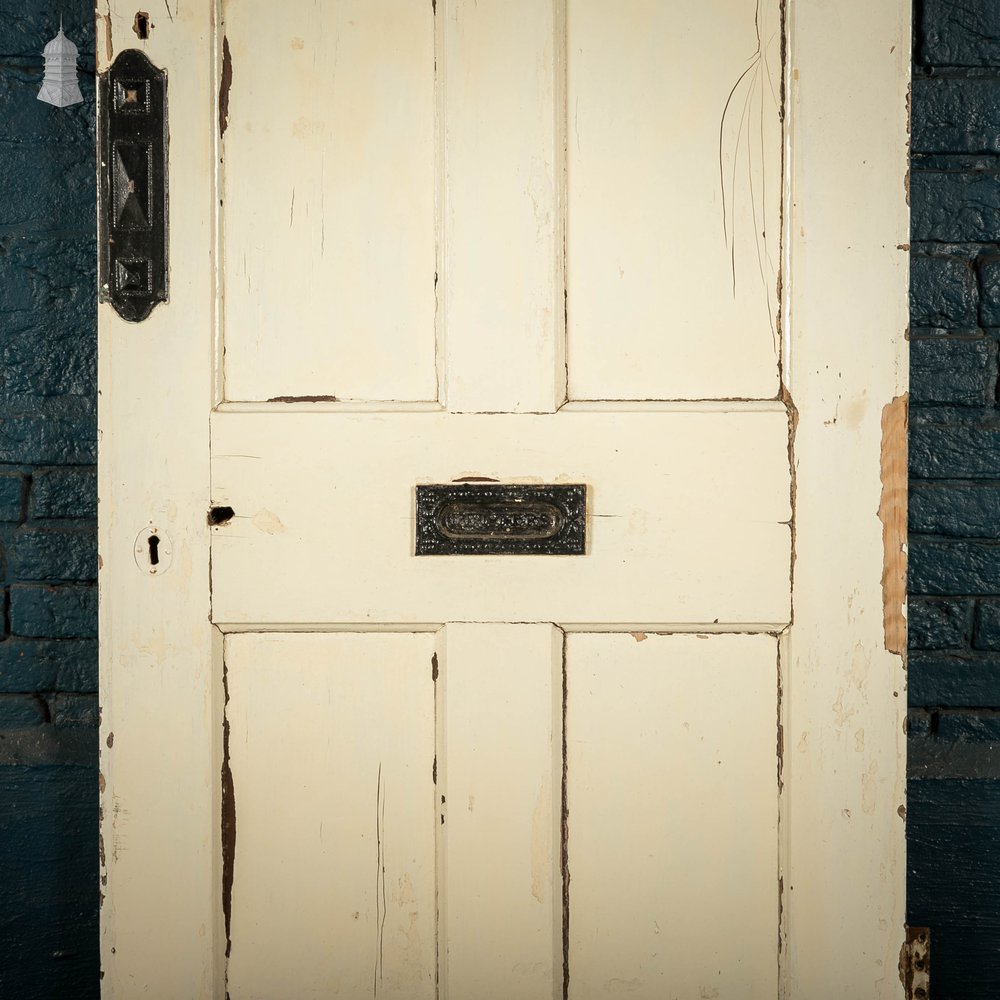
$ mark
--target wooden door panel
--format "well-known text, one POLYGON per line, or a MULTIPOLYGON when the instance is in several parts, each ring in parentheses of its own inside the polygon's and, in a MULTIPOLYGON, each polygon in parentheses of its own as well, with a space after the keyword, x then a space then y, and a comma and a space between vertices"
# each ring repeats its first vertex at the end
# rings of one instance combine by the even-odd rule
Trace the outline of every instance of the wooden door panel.
POLYGON ((436 996, 435 810, 433 777, 434 741, 433 634, 271 634, 227 635, 225 646, 229 767, 235 807, 229 936, 228 993, 234 1000, 254 1000, 339 996, 428 1000, 436 996))
POLYGON ((620 993, 643 1000, 708 997, 736 1000, 772 1000, 777 994, 776 938, 779 920, 777 836, 777 639, 767 635, 665 635, 580 634, 566 636, 566 714, 569 899, 569 995, 572 1000, 596 1000, 620 993))
POLYGON ((213 419, 213 501, 233 508, 237 516, 213 531, 213 619, 221 623, 548 621, 568 623, 785 623, 789 617, 790 499, 785 408, 766 404, 740 412, 638 409, 634 412, 563 411, 552 416, 500 415, 218 412, 213 419), (414 556, 414 487, 419 483, 444 483, 470 476, 508 481, 588 483, 590 491, 586 556, 414 556))
POLYGON ((781 95, 780 6, 778 0, 736 5, 730 0, 709 0, 683 8, 657 0, 629 0, 611 5, 598 0, 569 0, 567 7, 567 281, 569 398, 576 399, 774 398, 778 393, 778 283, 781 171, 781 95))
POLYGON ((321 4, 284 4, 279 17, 268 0, 242 0, 224 3, 224 27, 232 84, 224 89, 228 120, 220 145, 221 299, 225 349, 225 396, 232 400, 263 400, 286 396, 319 396, 371 400, 433 400, 438 397, 435 364, 435 21, 430 4, 403 0, 350 0, 321 4), (259 33, 269 24, 266 41, 259 33))

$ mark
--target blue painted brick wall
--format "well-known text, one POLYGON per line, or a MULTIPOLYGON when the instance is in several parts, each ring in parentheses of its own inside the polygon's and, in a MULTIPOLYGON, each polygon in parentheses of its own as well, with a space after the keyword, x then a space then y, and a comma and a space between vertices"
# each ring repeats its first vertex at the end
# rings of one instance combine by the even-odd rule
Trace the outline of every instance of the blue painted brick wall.
POLYGON ((910 742, 908 922, 931 927, 931 990, 934 1000, 968 1000, 1000 996, 1000 598, 1000 416, 997 367, 1000 336, 1000 4, 995 0, 917 0, 915 11, 912 148, 910 531, 910 742))
POLYGON ((0 0, 0 565, 3 615, 0 624, 0 997, 15 1000, 89 1000, 99 995, 97 782, 96 517, 96 367, 93 4, 72 0, 56 5, 35 0, 0 0), (58 110, 35 100, 42 73, 41 47, 56 33, 61 12, 67 35, 80 47, 82 105, 58 110))

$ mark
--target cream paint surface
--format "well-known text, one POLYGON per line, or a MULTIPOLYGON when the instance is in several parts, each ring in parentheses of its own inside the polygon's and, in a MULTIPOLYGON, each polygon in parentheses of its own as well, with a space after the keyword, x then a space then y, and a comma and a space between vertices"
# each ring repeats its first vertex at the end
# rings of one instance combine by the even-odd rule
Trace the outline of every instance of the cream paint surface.
POLYGON ((640 644, 630 635, 568 635, 566 653, 566 707, 569 900, 569 995, 572 1000, 594 1000, 623 992, 640 1000, 711 997, 751 1000, 776 996, 778 966, 773 946, 778 922, 777 849, 777 802, 774 711, 778 680, 776 638, 768 635, 652 635, 640 644))
POLYGON ((789 492, 786 415, 779 403, 749 411, 562 411, 552 416, 502 415, 299 413, 217 413, 213 419, 213 502, 233 507, 237 517, 213 531, 213 620, 220 623, 357 621, 438 622, 447 620, 600 623, 692 622, 777 623, 788 622, 789 492), (587 483, 591 492, 587 556, 414 557, 413 487, 419 482, 446 483, 468 475, 510 481, 587 483), (267 533, 256 524, 261 510, 272 511, 286 530, 267 533))
POLYGON ((621 0, 612 6, 592 0, 567 0, 567 285, 569 397, 575 399, 771 398, 778 394, 778 281, 781 183, 780 64, 780 3, 709 0, 684 5, 656 0, 621 0))
POLYGON ((435 810, 432 765, 435 753, 434 686, 431 677, 434 634, 340 634, 324 635, 237 635, 225 639, 230 760, 234 787, 236 825, 230 957, 226 989, 233 1000, 249 998, 378 997, 419 1000, 436 996, 435 810))
POLYGON ((437 399, 435 364, 435 161, 434 20, 430 4, 399 0, 349 0, 323 4, 283 3, 279 19, 270 0, 224 2, 224 27, 233 66, 229 121, 221 146, 220 194, 226 397, 235 400, 324 395, 340 398, 426 400, 437 399), (261 25, 269 25, 267 41, 261 45, 261 25))
MULTIPOLYGON (((171 298, 137 329, 100 307, 103 995, 224 998, 226 974, 249 997, 299 945, 281 925, 255 948, 256 893, 272 894, 312 942, 323 990, 373 945, 342 955, 321 939, 328 913, 306 871, 334 880, 365 852, 360 838, 314 867, 295 839, 324 810, 349 824, 353 811, 295 789, 326 789, 337 769, 337 729, 359 728, 343 753, 358 766, 336 801, 370 796, 372 755, 406 766, 436 748, 439 780, 460 789, 443 804, 431 770, 415 771, 414 799, 388 800, 422 852, 397 900, 424 899, 433 872, 441 997, 462 1000, 478 973, 470 942, 483 925, 497 928, 484 953, 511 996, 560 997, 564 919, 551 844, 558 773, 545 775, 562 716, 553 642, 566 631, 567 725, 590 730, 567 750, 570 996, 637 994, 667 976, 706 996, 745 997, 744 969, 769 997, 900 996, 895 970, 904 914, 904 675, 883 631, 880 413, 905 389, 905 129, 909 4, 789 0, 781 323, 784 383, 780 396, 756 228, 773 241, 773 204, 753 219, 775 149, 744 176, 743 108, 773 129, 765 93, 735 90, 741 118, 722 118, 729 90, 773 49, 774 5, 721 0, 700 7, 632 2, 612 14, 594 0, 500 4, 446 0, 312 6, 292 0, 280 17, 249 17, 255 5, 226 3, 222 22, 205 0, 176 6, 141 47, 169 76, 171 298), (588 555, 577 558, 412 558, 413 486, 475 475, 513 481, 585 481, 592 486, 588 555), (223 633, 249 671, 231 676, 230 722, 255 720, 230 751, 238 812, 231 964, 225 958, 220 821, 223 756, 223 633), (746 796, 752 849, 746 898, 719 876, 733 850, 727 802, 746 796), (721 127, 722 158, 745 184, 723 233, 708 122, 721 127), (135 564, 135 538, 152 525, 170 541, 173 564, 155 577, 135 564), (655 886, 683 901, 687 921, 666 949, 646 918, 663 905, 655 886), (662 792, 622 799, 633 819, 621 829, 602 811, 620 773, 662 792), (228 31, 233 68, 228 132, 216 134, 222 39, 228 31), (698 284, 734 232, 737 286, 698 284), (772 635, 697 637, 708 631, 779 632, 781 692, 762 674, 772 635), (585 945, 606 904, 623 912, 603 950, 585 945), (619 853, 640 885, 640 908, 615 897, 619 853), (325 149, 364 132, 363 161, 324 162, 325 149), (705 20, 712 36, 692 63, 689 45, 658 59, 705 20), (449 879, 477 861, 511 857, 481 881, 449 879), (642 836, 666 828, 681 854, 646 849, 642 836), (288 130, 287 157, 246 126, 288 130), (209 532, 210 503, 232 503, 235 519, 209 532), (237 239, 255 261, 249 295, 233 249, 237 239), (672 124, 699 153, 685 157, 664 143, 672 124), (789 595, 790 491, 796 498, 793 595, 789 595), (758 917, 727 934, 718 922, 736 909, 758 917), (407 87, 382 89, 388 61, 406 75, 407 87), (787 399, 797 415, 790 485, 787 399), (385 671, 413 663, 412 673, 398 690, 385 671), (612 183, 620 210, 608 214, 599 189, 612 183), (653 189, 646 161, 662 165, 663 188, 653 189), (699 800, 677 827, 672 804, 699 800), (374 99, 365 120, 350 87, 374 99), (169 391, 149 393, 150 371, 166 379, 169 391), (758 60, 754 12, 767 24, 758 60), (560 404, 569 397, 643 401, 560 404), (265 403, 274 396, 346 400, 265 403), (386 657, 334 655, 379 647, 386 657), (636 732, 665 751, 643 754, 636 732), (622 144, 645 154, 622 163, 622 144)), ((98 9, 100 68, 134 38, 129 14, 98 9)), ((412 982, 427 983, 425 923, 418 948, 397 935, 386 955, 421 954, 412 982)))

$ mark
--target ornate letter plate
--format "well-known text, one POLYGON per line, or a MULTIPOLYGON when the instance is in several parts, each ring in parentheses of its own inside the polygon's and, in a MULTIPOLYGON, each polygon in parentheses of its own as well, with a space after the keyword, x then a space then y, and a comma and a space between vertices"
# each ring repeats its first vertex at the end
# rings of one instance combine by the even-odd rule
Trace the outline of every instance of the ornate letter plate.
POLYGON ((538 485, 463 484, 417 485, 416 490, 416 555, 584 555, 586 546, 587 486, 578 484, 538 485))

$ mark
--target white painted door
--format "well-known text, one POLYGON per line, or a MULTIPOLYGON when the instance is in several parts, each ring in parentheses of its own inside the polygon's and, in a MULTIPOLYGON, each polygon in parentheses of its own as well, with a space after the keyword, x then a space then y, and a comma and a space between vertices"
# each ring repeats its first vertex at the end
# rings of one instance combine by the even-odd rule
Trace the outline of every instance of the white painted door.
MULTIPOLYGON (((168 73, 170 298, 137 326, 102 306, 103 954, 107 997, 381 998, 749 998, 898 995, 895 961, 902 934, 902 478, 905 474, 904 359, 906 6, 798 2, 631 0, 338 0, 181 2, 152 15, 145 52, 168 73), (491 530, 531 540, 572 513, 531 501, 530 486, 584 486, 578 554, 488 553, 477 547, 491 530), (456 505, 427 524, 477 552, 419 555, 418 493, 426 486, 460 486, 456 505), (845 85, 830 40, 851 38, 856 81, 845 85), (152 532, 169 558, 151 566, 141 543, 152 532), (523 490, 498 507, 497 484, 523 490), (874 89, 853 107, 851 86, 874 89)), ((130 19, 107 7, 99 17, 103 66, 134 39, 130 19)))

